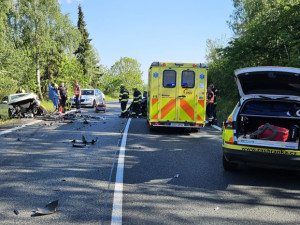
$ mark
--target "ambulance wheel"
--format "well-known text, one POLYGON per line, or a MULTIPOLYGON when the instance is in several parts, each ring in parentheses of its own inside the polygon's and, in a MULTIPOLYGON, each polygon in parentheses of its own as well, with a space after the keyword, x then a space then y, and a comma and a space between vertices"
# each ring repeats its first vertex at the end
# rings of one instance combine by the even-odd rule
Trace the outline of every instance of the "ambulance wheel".
POLYGON ((200 129, 198 128, 192 128, 189 130, 193 133, 198 133, 200 129))
POLYGON ((232 171, 236 171, 238 167, 238 164, 234 163, 232 163, 228 161, 227 160, 224 155, 223 153, 223 167, 225 171, 230 171, 228 172, 232 171))
POLYGON ((152 125, 149 125, 149 127, 150 131, 154 131, 155 129, 156 128, 152 125))

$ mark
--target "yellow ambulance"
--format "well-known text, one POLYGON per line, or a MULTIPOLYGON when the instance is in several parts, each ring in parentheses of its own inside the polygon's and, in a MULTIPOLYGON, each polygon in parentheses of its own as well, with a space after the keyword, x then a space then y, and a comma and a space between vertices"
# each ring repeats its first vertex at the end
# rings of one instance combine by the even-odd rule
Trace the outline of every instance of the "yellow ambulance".
POLYGON ((205 126, 206 106, 207 74, 207 65, 200 63, 177 63, 157 62, 153 62, 150 67, 148 77, 147 118, 150 128, 157 127, 175 127, 192 128, 193 130, 197 130, 205 126))

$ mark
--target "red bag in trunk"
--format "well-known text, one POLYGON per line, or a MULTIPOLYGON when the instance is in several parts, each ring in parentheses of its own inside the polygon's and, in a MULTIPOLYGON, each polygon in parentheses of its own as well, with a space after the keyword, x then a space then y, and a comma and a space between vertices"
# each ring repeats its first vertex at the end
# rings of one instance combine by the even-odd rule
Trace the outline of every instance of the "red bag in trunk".
POLYGON ((289 130, 285 128, 279 127, 273 125, 267 124, 266 124, 259 127, 259 130, 262 130, 264 131, 257 135, 258 139, 262 139, 274 141, 278 141, 285 142, 288 138, 289 134, 289 130), (263 130, 266 125, 267 128, 264 130, 263 130))

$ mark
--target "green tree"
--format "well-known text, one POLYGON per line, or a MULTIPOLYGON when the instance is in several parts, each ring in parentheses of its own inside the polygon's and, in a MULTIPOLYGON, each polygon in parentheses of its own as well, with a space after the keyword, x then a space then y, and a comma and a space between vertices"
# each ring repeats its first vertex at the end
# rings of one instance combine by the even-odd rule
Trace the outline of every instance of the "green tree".
MULTIPOLYGON (((300 2, 292 0, 233 0, 235 8, 230 20, 229 24, 234 32, 235 36, 227 43, 226 47, 216 46, 212 41, 208 41, 208 49, 207 60, 209 63, 209 77, 221 91, 220 96, 224 104, 223 108, 218 103, 218 108, 227 109, 232 101, 235 102, 238 96, 232 74, 235 69, 243 67, 258 66, 285 66, 300 67, 300 2)), ((226 113, 230 112, 227 110, 226 113)))
POLYGON ((22 49, 30 59, 35 68, 34 73, 37 81, 30 85, 39 95, 43 100, 42 87, 42 83, 46 93, 48 79, 52 79, 59 71, 59 66, 60 54, 65 51, 71 51, 78 42, 78 31, 72 24, 68 16, 61 13, 58 1, 54 0, 14 0, 12 9, 10 15, 10 26, 12 30, 14 43, 17 49, 22 49))
POLYGON ((82 38, 77 50, 75 52, 76 55, 81 64, 82 64, 85 76, 88 72, 88 65, 89 61, 87 58, 90 52, 90 43, 91 39, 89 39, 89 34, 86 28, 86 23, 84 20, 84 15, 82 11, 81 5, 79 5, 78 8, 78 18, 77 27, 81 34, 81 36, 82 38))
POLYGON ((139 62, 135 59, 134 59, 127 57, 121 57, 119 61, 118 61, 111 67, 110 78, 110 91, 115 91, 119 90, 119 88, 120 84, 124 84, 129 90, 134 86, 138 86, 136 87, 140 90, 142 90, 143 86, 142 75, 143 74, 140 68, 141 66, 139 62))

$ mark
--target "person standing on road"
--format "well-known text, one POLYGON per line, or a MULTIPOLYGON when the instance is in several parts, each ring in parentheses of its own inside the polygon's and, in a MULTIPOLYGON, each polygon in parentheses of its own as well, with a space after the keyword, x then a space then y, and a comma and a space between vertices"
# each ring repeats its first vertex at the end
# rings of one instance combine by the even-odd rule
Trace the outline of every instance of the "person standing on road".
POLYGON ((213 123, 216 124, 217 122, 217 113, 216 115, 217 101, 218 89, 215 88, 214 84, 210 84, 211 87, 214 94, 214 102, 213 115, 214 119, 213 123))
POLYGON ((75 81, 75 88, 74 92, 75 96, 75 100, 74 98, 75 101, 77 112, 80 112, 81 106, 81 89, 79 85, 78 81, 75 81))
POLYGON ((119 103, 121 103, 121 113, 120 117, 122 118, 126 117, 126 109, 129 97, 129 93, 128 91, 123 84, 120 86, 119 103))
POLYGON ((137 89, 136 85, 135 87, 133 87, 134 92, 133 95, 132 113, 132 117, 135 118, 136 116, 141 117, 142 117, 141 107, 141 103, 142 97, 141 92, 137 89))
POLYGON ((63 82, 61 82, 60 87, 58 89, 58 94, 60 102, 60 106, 62 107, 62 112, 65 113, 65 108, 66 102, 68 99, 68 91, 66 87, 65 88, 65 83, 63 82))
POLYGON ((59 102, 58 93, 58 85, 56 84, 55 83, 53 88, 50 83, 48 84, 49 88, 49 98, 53 103, 55 110, 59 109, 58 108, 58 100, 59 102))
POLYGON ((214 111, 214 94, 210 85, 207 90, 208 91, 207 95, 206 104, 206 112, 208 119, 208 124, 206 125, 211 126, 212 124, 214 119, 213 115, 214 111))

